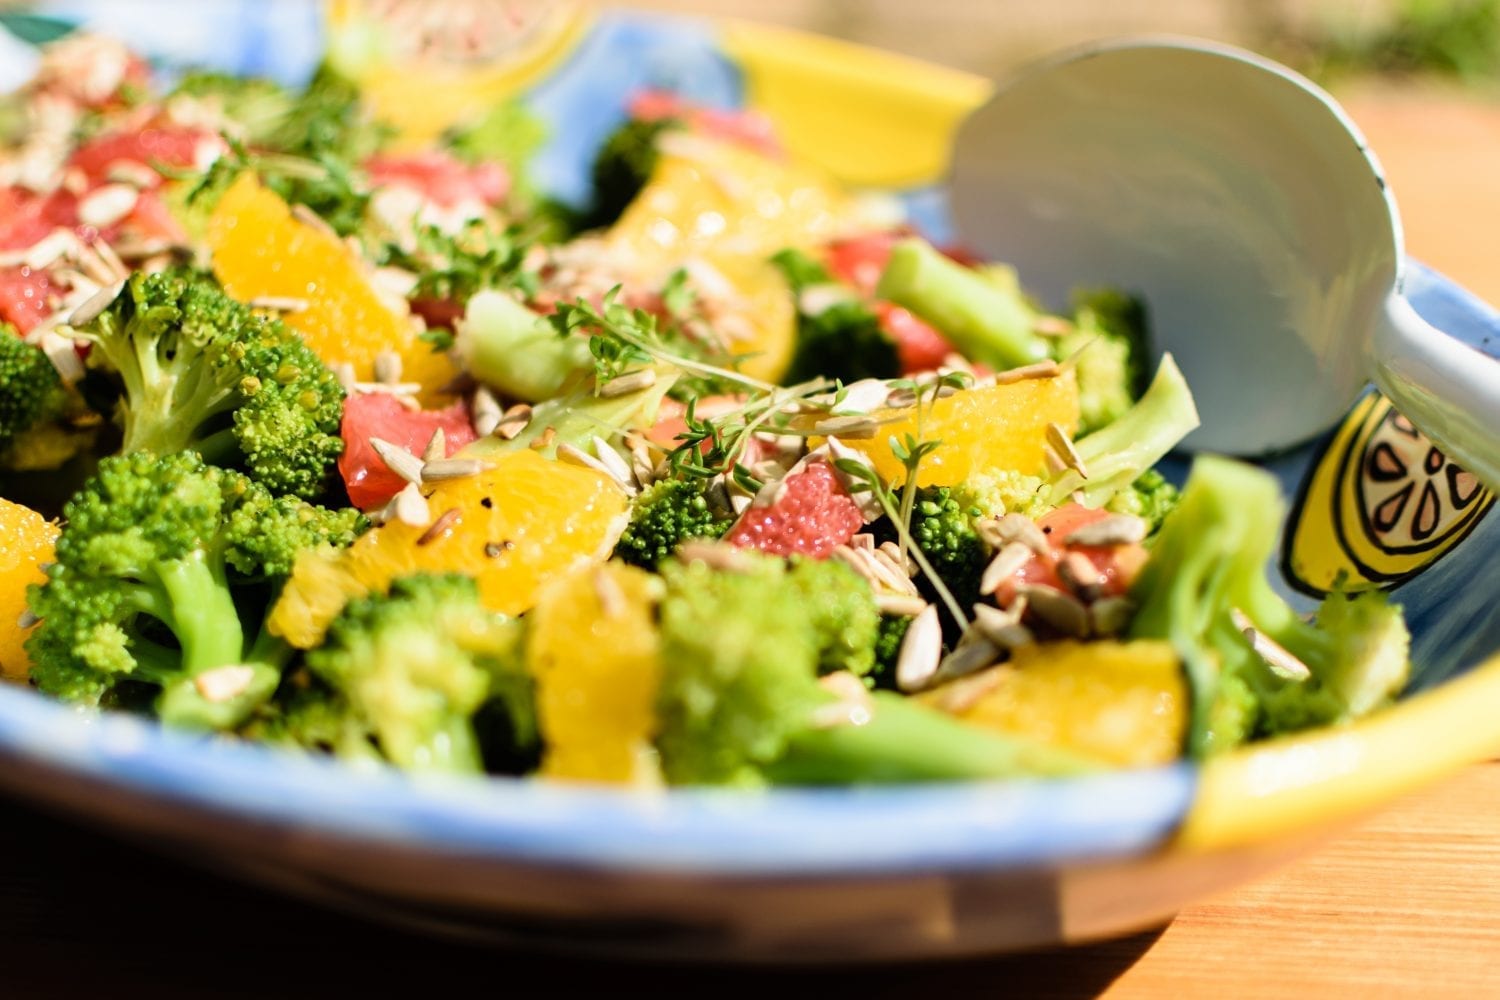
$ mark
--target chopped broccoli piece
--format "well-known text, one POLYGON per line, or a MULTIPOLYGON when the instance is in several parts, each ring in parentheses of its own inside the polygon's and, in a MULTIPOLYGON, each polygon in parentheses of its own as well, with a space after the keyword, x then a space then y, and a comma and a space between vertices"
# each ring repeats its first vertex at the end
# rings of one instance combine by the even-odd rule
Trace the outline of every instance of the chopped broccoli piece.
POLYGON ((1323 602, 1314 625, 1303 620, 1272 588, 1265 575, 1285 509, 1274 476, 1254 467, 1212 455, 1197 459, 1177 507, 1166 520, 1131 595, 1138 605, 1130 636, 1171 640, 1183 659, 1193 693, 1189 751, 1199 757, 1226 750, 1251 737, 1273 735, 1315 725, 1341 722, 1364 715, 1396 696, 1408 678, 1408 634, 1399 610, 1377 591, 1353 597, 1335 593, 1323 602), (1284 664, 1272 667, 1240 630, 1248 623, 1261 638, 1272 640, 1306 666, 1307 677, 1284 664))
POLYGON ((966 490, 947 487, 921 487, 916 494, 911 530, 915 542, 961 607, 967 608, 980 599, 980 580, 990 558, 989 548, 977 532, 973 520, 988 513, 966 490))
POLYGON ((877 287, 877 295, 906 308, 937 329, 967 357, 1002 370, 1043 360, 1049 351, 1044 339, 1034 332, 1035 312, 1018 291, 1009 291, 979 273, 948 258, 925 241, 914 238, 896 243, 877 287))
POLYGON ((1076 491, 1083 495, 1083 505, 1091 507, 1105 506, 1115 494, 1127 488, 1165 456, 1190 432, 1198 426, 1199 418, 1191 392, 1171 354, 1165 354, 1146 394, 1124 414, 1103 428, 1078 440, 1075 445, 1087 472, 1087 479, 1072 469, 1063 470, 1051 482, 1050 502, 1060 504, 1076 491))
MULTIPOLYGON (((28 590, 29 605, 43 621, 27 643, 38 688, 65 699, 92 705, 108 701, 134 681, 159 688, 156 708, 163 721, 197 728, 232 729, 275 690, 290 649, 264 632, 249 636, 243 623, 263 614, 269 597, 264 583, 281 567, 262 563, 260 554, 275 550, 276 541, 262 537, 285 529, 288 519, 235 518, 240 506, 263 510, 274 506, 265 490, 239 473, 207 466, 191 451, 162 457, 140 452, 103 459, 97 473, 64 508, 65 523, 46 583, 28 590)), ((296 544, 343 540, 319 535, 310 525, 338 523, 338 516, 315 510, 296 529, 296 544)))
POLYGON ((979 510, 979 517, 991 517, 1013 512, 1023 514, 1032 519, 1037 519, 1055 507, 1048 484, 1041 477, 1024 474, 1014 470, 996 469, 974 475, 962 485, 962 502, 979 510))
MULTIPOLYGON (((349 732, 362 732, 387 760, 405 769, 479 774, 484 770, 480 739, 474 724, 475 716, 492 696, 514 702, 515 715, 523 720, 513 731, 525 734, 532 690, 519 660, 521 624, 482 607, 477 583, 467 576, 421 574, 394 581, 388 594, 363 596, 350 602, 331 625, 324 645, 308 653, 307 666, 328 688, 343 712, 336 726, 319 719, 334 751, 349 742, 349 732)), ((318 735, 318 727, 308 727, 307 735, 318 735)))
POLYGON ((667 591, 661 606, 663 676, 657 697, 658 733, 656 741, 666 779, 677 784, 849 783, 1073 773, 1091 765, 1072 754, 978 729, 895 695, 875 695, 863 725, 828 723, 818 719, 818 709, 838 701, 836 696, 817 682, 821 644, 802 589, 791 582, 792 573, 781 560, 744 553, 744 570, 717 571, 700 562, 662 564, 667 591))
POLYGON ((587 336, 562 336, 547 318, 531 310, 511 295, 501 291, 480 291, 468 300, 465 315, 457 328, 454 350, 464 369, 481 381, 523 401, 537 402, 558 396, 593 371, 594 363, 587 336))
POLYGON ((874 651, 875 665, 870 675, 877 687, 890 689, 895 687, 895 670, 901 646, 907 631, 914 619, 906 616, 885 615, 880 618, 874 651))
POLYGON ((627 563, 651 570, 672 554, 680 543, 692 539, 718 539, 733 525, 734 517, 715 510, 708 501, 701 484, 678 479, 667 479, 653 485, 641 493, 632 503, 630 519, 616 546, 615 555, 627 563))
POLYGON ((1139 300, 1114 291, 1100 290, 1075 295, 1074 330, 1053 340, 1053 357, 1060 361, 1076 356, 1075 371, 1079 389, 1080 437, 1101 428, 1125 413, 1146 389, 1150 351, 1144 306, 1139 300))
POLYGON ((214 464, 242 468, 273 492, 313 498, 325 492, 344 444, 339 436, 344 392, 335 376, 293 331, 231 299, 205 274, 178 269, 133 276, 111 306, 78 333, 94 347, 88 363, 115 373, 124 388, 117 407, 124 432, 122 451, 165 454, 194 449, 214 464))
MULTIPOLYGON (((0 323, 0 456, 6 456, 17 440, 63 412, 67 402, 67 393, 55 368, 44 352, 38 347, 22 340, 11 327, 0 323)), ((5 462, 6 467, 14 467, 14 463, 5 462)))
POLYGON ((370 527, 370 521, 355 508, 330 509, 316 505, 291 495, 274 496, 263 490, 257 490, 237 504, 229 516, 229 530, 237 542, 229 554, 230 566, 247 577, 261 576, 276 578, 290 576, 299 551, 324 545, 340 548, 349 546, 370 527))
POLYGON ((1132 514, 1148 522, 1148 534, 1154 534, 1179 501, 1180 491, 1159 472, 1149 468, 1128 487, 1114 494, 1106 504, 1108 509, 1117 513, 1132 514))
POLYGON ((593 193, 591 205, 584 218, 583 229, 608 227, 617 220, 649 180, 659 159, 658 141, 663 132, 682 127, 683 123, 677 119, 667 117, 653 120, 630 119, 620 126, 606 138, 596 155, 592 168, 593 193))
POLYGON ((902 373, 897 343, 884 329, 875 313, 850 295, 838 296, 839 288, 826 270, 814 259, 796 249, 784 249, 771 258, 790 284, 798 305, 797 337, 793 357, 783 381, 789 385, 820 377, 838 379, 847 383, 867 378, 894 378, 902 373), (810 302, 816 304, 816 296, 803 295, 807 290, 823 288, 831 290, 837 296, 813 313, 808 308, 810 302))
POLYGON ((786 578, 794 590, 800 593, 799 603, 814 630, 818 651, 818 673, 823 674, 845 671, 860 676, 868 674, 875 666, 875 647, 879 631, 879 614, 870 588, 866 581, 844 563, 833 560, 822 561, 797 557, 792 560, 786 578))

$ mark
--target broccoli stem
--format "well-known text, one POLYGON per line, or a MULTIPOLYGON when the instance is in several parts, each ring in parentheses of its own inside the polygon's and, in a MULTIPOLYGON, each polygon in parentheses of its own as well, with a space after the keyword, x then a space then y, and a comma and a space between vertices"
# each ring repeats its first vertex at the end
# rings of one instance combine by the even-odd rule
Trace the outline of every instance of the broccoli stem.
POLYGON ((938 329, 966 356, 996 368, 1011 368, 1043 360, 1048 354, 1046 343, 1033 332, 1033 312, 1024 300, 940 253, 924 240, 912 238, 896 244, 878 284, 877 295, 906 308, 938 329))
POLYGON ((157 564, 156 574, 173 608, 173 630, 182 648, 182 673, 191 677, 211 668, 241 662, 244 648, 244 633, 222 566, 212 565, 201 551, 194 551, 185 557, 157 564))
POLYGON ((539 402, 556 396, 591 369, 593 361, 586 337, 560 336, 547 320, 505 293, 485 290, 470 298, 455 347, 467 370, 480 380, 526 402, 539 402))
POLYGON ((1100 764, 1076 753, 973 727, 894 693, 874 692, 871 719, 863 725, 841 725, 804 729, 792 735, 782 756, 765 770, 768 778, 779 784, 821 784, 882 783, 1072 775, 1099 769, 1100 764))

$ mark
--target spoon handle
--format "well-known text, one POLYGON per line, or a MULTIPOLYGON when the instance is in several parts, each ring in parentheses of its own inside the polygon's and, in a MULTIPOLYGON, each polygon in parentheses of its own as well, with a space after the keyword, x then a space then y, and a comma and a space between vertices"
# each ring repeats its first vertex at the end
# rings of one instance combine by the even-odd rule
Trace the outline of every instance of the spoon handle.
POLYGON ((1500 491, 1500 362, 1457 340, 1422 319, 1403 296, 1393 293, 1386 301, 1372 344, 1372 380, 1404 416, 1490 489, 1500 491))

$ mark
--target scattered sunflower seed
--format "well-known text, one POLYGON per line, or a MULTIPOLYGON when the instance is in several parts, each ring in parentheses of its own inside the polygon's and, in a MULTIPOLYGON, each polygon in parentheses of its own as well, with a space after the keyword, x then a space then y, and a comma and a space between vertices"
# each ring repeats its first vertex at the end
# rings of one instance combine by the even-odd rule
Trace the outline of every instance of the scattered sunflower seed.
POLYGON ((1055 361, 1047 360, 995 373, 995 382, 1000 385, 1009 384, 1030 379, 1050 378, 1058 375, 1062 369, 1055 361))
POLYGON ((388 385, 395 385, 401 382, 403 366, 401 357, 394 351, 385 350, 378 353, 374 360, 374 372, 376 381, 388 385))
POLYGON ((5 266, 23 265, 34 270, 43 270, 51 266, 61 257, 78 248, 78 240, 72 231, 67 229, 55 229, 25 251, 21 252, 15 260, 5 260, 5 266))
POLYGON ((609 467, 603 462, 568 442, 562 442, 557 445, 556 453, 558 460, 590 469, 603 475, 615 482, 623 489, 629 490, 626 480, 617 479, 609 467))
POLYGON ((634 495, 637 491, 634 474, 629 464, 621 456, 618 451, 602 438, 596 435, 590 439, 596 457, 611 477, 625 489, 627 493, 634 495))
POLYGON ((1075 638, 1086 638, 1088 634, 1089 620, 1087 608, 1073 596, 1053 587, 1039 584, 1024 584, 1018 588, 1018 594, 1026 598, 1029 610, 1046 624, 1067 636, 1075 638))
POLYGON ((248 665, 236 664, 217 667, 194 677, 194 685, 205 700, 214 703, 220 703, 228 701, 243 693, 255 678, 255 670, 248 665))
POLYGON ((83 378, 85 371, 72 340, 52 330, 47 330, 40 338, 39 345, 55 369, 64 384, 73 385, 83 378))
POLYGON ((1064 544, 1070 546, 1103 547, 1143 542, 1147 534, 1147 523, 1142 519, 1130 514, 1113 514, 1075 529, 1064 538, 1064 544))
POLYGON ((847 671, 838 671, 819 679, 819 685, 836 696, 837 700, 820 706, 812 713, 812 725, 816 728, 834 728, 842 726, 859 726, 870 722, 875 705, 862 681, 847 671))
POLYGON ((896 669, 896 684, 903 691, 915 691, 924 688, 937 670, 941 659, 942 633, 937 607, 929 605, 913 619, 902 640, 898 654, 896 669))
POLYGON ((441 482, 472 477, 494 468, 494 464, 475 459, 439 459, 422 463, 420 472, 421 480, 424 484, 441 482))
POLYGON ((291 214, 299 221, 335 239, 339 239, 338 235, 331 225, 315 212, 304 204, 296 203, 291 206, 291 214))
POLYGON ((1008 513, 998 518, 985 520, 979 523, 978 529, 983 539, 994 548, 998 549, 1013 542, 1020 542, 1039 555, 1046 556, 1051 552, 1047 536, 1035 522, 1023 515, 1015 513, 1008 513))
POLYGON ((108 181, 132 186, 139 189, 153 188, 161 179, 160 175, 148 166, 135 160, 120 159, 110 162, 106 168, 105 177, 108 181))
POLYGON ((1056 570, 1061 581, 1076 595, 1085 602, 1098 598, 1103 581, 1102 576, 1091 558, 1079 552, 1068 552, 1057 561, 1056 570))
POLYGON ((1008 676, 1013 676, 1014 668, 1001 665, 977 672, 941 687, 936 694, 935 707, 950 714, 962 714, 1000 686, 1008 676))
POLYGON ((1002 649, 1013 650, 1035 642, 1033 633, 1020 622, 1028 603, 1022 597, 1014 602, 1009 609, 1003 610, 988 604, 976 603, 973 607, 973 626, 987 639, 1002 649))
POLYGON ((351 394, 355 391, 356 381, 355 372, 352 363, 346 362, 339 362, 330 366, 336 378, 346 394, 351 394))
POLYGON ((251 298, 247 304, 254 309, 260 309, 284 313, 295 313, 305 311, 311 305, 307 299, 289 296, 272 296, 268 295, 251 298))
POLYGON ((460 516, 459 508, 453 507, 443 512, 415 542, 418 547, 424 546, 431 543, 441 536, 460 516))
POLYGON ((1129 624, 1133 615, 1134 607, 1129 600, 1119 597, 1105 597, 1095 601, 1088 607, 1093 634, 1105 636, 1121 634, 1129 624))
POLYGON ((956 648, 947 656, 942 659, 929 682, 930 686, 967 676, 994 664, 1000 656, 1002 648, 978 631, 967 632, 956 648))
POLYGON ((1043 442, 1043 449, 1044 464, 1049 476, 1055 476, 1069 469, 1066 459, 1048 442, 1043 442))
POLYGON ((611 398, 629 394, 645 389, 655 384, 657 380, 655 371, 649 368, 635 371, 621 375, 599 386, 598 395, 607 398, 611 398))
POLYGON ((593 572, 592 585, 604 618, 616 618, 623 614, 628 606, 628 600, 616 579, 602 565, 593 572))
POLYGON ((1088 473, 1081 457, 1078 453, 1071 438, 1062 427, 1054 422, 1048 422, 1046 429, 1046 441, 1056 452, 1068 468, 1072 469, 1083 479, 1088 479, 1088 473))
POLYGON ((931 605, 919 595, 878 593, 874 595, 875 606, 882 615, 906 617, 917 617, 924 613, 931 605))
POLYGON ((67 321, 69 326, 78 327, 86 326, 104 312, 117 298, 124 286, 118 284, 112 284, 101 288, 73 310, 67 321))
POLYGON ((1259 630, 1243 611, 1233 607, 1229 613, 1234 626, 1241 631, 1256 653, 1274 673, 1285 679, 1293 681, 1308 681, 1311 677, 1311 670, 1303 661, 1273 639, 1259 630))
POLYGON ((1034 551, 1025 544, 1018 541, 1006 544, 1000 548, 982 574, 979 591, 981 595, 994 594, 1003 582, 1011 578, 1034 557, 1034 551))
MULTIPOLYGON (((436 427, 423 451, 421 457, 426 465, 446 458, 446 436, 442 427, 436 427)), ((424 478, 426 473, 424 467, 424 478)))
POLYGON ((381 393, 400 397, 412 397, 422 389, 421 383, 412 382, 387 382, 375 381, 371 382, 357 381, 353 384, 353 391, 366 394, 381 393))
POLYGON ((519 403, 507 408, 501 416, 493 431, 494 434, 504 440, 512 440, 527 428, 532 418, 532 408, 529 404, 519 403))
POLYGON ((844 438, 860 440, 873 438, 880 427, 880 422, 872 417, 860 415, 831 417, 813 424, 812 431, 818 435, 831 436, 837 435, 844 438))
POLYGON ((385 521, 395 520, 412 527, 420 527, 429 524, 432 519, 428 502, 414 483, 409 483, 394 496, 385 509, 385 521))
POLYGON ((495 432, 499 425, 503 415, 497 400, 489 389, 481 386, 475 389, 471 401, 471 410, 473 427, 478 437, 486 437, 495 432))
POLYGON ((77 215, 80 222, 86 225, 101 228, 109 226, 125 218, 135 207, 139 198, 139 191, 131 185, 116 183, 108 183, 95 189, 80 200, 77 206, 77 215))
POLYGON ((909 578, 916 575, 919 568, 915 561, 905 554, 899 545, 891 541, 881 542, 877 550, 895 567, 903 568, 909 578))
POLYGON ((1072 323, 1063 317, 1047 315, 1039 315, 1033 322, 1031 331, 1041 336, 1052 337, 1059 337, 1067 335, 1073 332, 1074 327, 1072 323))
POLYGON ((548 425, 528 446, 534 450, 544 450, 552 445, 556 437, 556 431, 554 427, 548 425))
POLYGON ((407 450, 378 437, 371 437, 368 442, 386 466, 393 472, 408 483, 417 484, 422 483, 424 463, 418 458, 407 450))
POLYGON ((40 622, 41 619, 28 607, 23 610, 17 622, 17 627, 23 630, 30 629, 40 622))
POLYGON ((752 560, 740 550, 730 545, 715 542, 689 541, 680 545, 675 552, 676 558, 685 563, 702 562, 713 569, 724 571, 741 572, 747 571, 753 567, 752 560))

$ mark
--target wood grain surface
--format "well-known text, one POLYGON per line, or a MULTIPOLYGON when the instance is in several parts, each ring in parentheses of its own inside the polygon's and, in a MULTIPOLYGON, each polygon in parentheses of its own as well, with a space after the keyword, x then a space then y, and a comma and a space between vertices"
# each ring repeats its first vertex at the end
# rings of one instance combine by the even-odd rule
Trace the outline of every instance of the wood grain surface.
POLYGON ((377 997, 403 994, 442 995, 444 987, 486 986, 503 997, 527 983, 546 984, 545 996, 803 995, 803 991, 849 997, 1171 997, 1175 998, 1500 997, 1500 762, 1475 766, 1448 782, 1402 802, 1281 873, 1184 911, 1167 928, 1090 946, 954 963, 869 969, 723 969, 600 962, 476 948, 413 936, 207 875, 16 803, 0 803, 0 997, 377 997))

